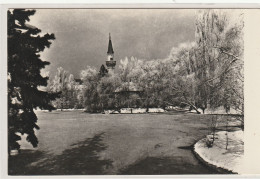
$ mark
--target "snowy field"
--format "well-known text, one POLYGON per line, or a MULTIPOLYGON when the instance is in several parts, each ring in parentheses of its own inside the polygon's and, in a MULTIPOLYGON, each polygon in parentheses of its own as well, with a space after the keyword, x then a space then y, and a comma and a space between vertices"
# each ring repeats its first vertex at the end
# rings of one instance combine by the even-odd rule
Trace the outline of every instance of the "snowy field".
POLYGON ((226 169, 239 174, 243 173, 243 166, 244 146, 244 142, 243 138, 244 132, 240 130, 239 131, 229 132, 228 131, 226 136, 226 131, 221 131, 216 133, 216 138, 212 148, 208 148, 206 145, 206 138, 202 139, 195 144, 194 148, 196 153, 199 154, 202 159, 210 164, 226 169), (227 135, 228 136, 228 142, 227 151, 226 148, 227 140, 226 140, 227 135))
POLYGON ((210 169, 201 164, 192 153, 190 146, 202 138, 208 133, 207 124, 211 116, 207 115, 200 115, 189 113, 178 113, 174 112, 137 114, 119 114, 115 115, 99 114, 91 114, 78 110, 73 111, 55 111, 51 112, 37 111, 39 129, 36 133, 39 140, 39 146, 34 149, 26 142, 24 136, 21 142, 21 153, 9 159, 9 173, 16 175, 49 175, 58 174, 62 175, 67 174, 81 175, 92 174, 147 174, 219 174, 220 172, 210 169))

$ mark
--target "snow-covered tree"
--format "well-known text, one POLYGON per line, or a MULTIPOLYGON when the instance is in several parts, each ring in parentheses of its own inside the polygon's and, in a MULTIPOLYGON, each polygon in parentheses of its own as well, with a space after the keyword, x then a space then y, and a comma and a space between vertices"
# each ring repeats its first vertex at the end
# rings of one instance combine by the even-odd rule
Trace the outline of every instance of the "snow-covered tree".
MULTIPOLYGON (((231 21, 228 17, 225 12, 213 10, 205 10, 200 12, 196 21, 196 33, 198 48, 197 62, 198 66, 197 65, 198 72, 196 76, 200 81, 199 85, 202 92, 202 97, 206 95, 205 102, 209 103, 211 107, 224 106, 228 112, 231 107, 238 108, 235 101, 243 101, 243 95, 237 95, 242 94, 241 89, 243 89, 243 19, 243 15, 241 14, 231 21)), ((242 108, 243 104, 240 104, 240 109, 242 108)))
POLYGON ((83 85, 85 85, 84 96, 84 105, 86 110, 90 112, 100 112, 101 106, 100 101, 100 97, 97 88, 99 81, 100 76, 96 68, 94 68, 89 66, 88 65, 86 69, 81 71, 80 73, 80 77, 83 82, 83 85))
POLYGON ((76 107, 78 102, 77 99, 77 92, 78 94, 77 87, 75 86, 79 85, 75 82, 74 76, 71 74, 70 74, 61 67, 60 66, 57 70, 57 72, 52 81, 50 81, 48 86, 48 90, 54 92, 61 92, 60 97, 53 101, 54 106, 56 106, 56 108, 63 109, 70 108, 74 108, 76 107))

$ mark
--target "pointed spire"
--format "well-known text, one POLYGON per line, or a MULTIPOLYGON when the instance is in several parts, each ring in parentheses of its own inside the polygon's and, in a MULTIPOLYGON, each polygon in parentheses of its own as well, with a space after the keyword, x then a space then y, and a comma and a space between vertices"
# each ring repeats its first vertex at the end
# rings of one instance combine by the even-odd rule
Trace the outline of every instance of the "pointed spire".
POLYGON ((111 36, 109 32, 109 41, 107 54, 114 54, 112 43, 111 36))

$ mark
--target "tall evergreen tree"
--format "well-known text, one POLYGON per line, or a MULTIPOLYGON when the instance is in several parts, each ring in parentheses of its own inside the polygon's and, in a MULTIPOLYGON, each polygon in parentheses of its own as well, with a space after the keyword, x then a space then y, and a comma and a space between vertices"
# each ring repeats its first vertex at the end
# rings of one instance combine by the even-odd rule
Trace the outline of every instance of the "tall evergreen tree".
POLYGON ((108 71, 103 64, 102 64, 100 68, 99 74, 102 78, 103 77, 107 74, 108 74, 108 71))
POLYGON ((40 70, 51 63, 45 61, 41 61, 39 53, 45 49, 50 47, 51 41, 55 39, 54 34, 46 34, 43 36, 38 35, 41 31, 41 30, 26 23, 30 20, 29 17, 35 14, 35 10, 14 9, 13 11, 8 11, 8 151, 21 148, 17 141, 21 140, 21 137, 17 134, 28 134, 26 140, 35 147, 38 145, 38 140, 33 129, 39 129, 37 123, 37 117, 33 110, 38 107, 41 109, 46 109, 50 110, 54 109, 49 102, 58 95, 39 90, 39 87, 48 85, 47 84, 48 77, 41 77, 40 70))

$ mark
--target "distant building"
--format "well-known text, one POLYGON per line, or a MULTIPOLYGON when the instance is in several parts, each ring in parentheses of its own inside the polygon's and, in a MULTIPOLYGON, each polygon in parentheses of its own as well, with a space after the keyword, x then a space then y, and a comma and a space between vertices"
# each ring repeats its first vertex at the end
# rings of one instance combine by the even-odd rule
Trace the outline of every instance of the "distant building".
POLYGON ((112 43, 111 36, 109 32, 109 40, 108 47, 107 56, 106 65, 109 73, 114 72, 114 69, 116 65, 116 61, 114 59, 114 53, 112 43))
POLYGON ((84 84, 83 83, 83 81, 79 78, 75 78, 75 82, 79 84, 80 85, 84 84))
POLYGON ((137 86, 135 83, 131 82, 125 82, 123 83, 122 83, 120 87, 119 87, 114 91, 115 97, 116 98, 120 99, 120 101, 118 101, 119 106, 128 107, 139 107, 142 102, 143 99, 141 98, 144 92, 142 88, 137 86))

